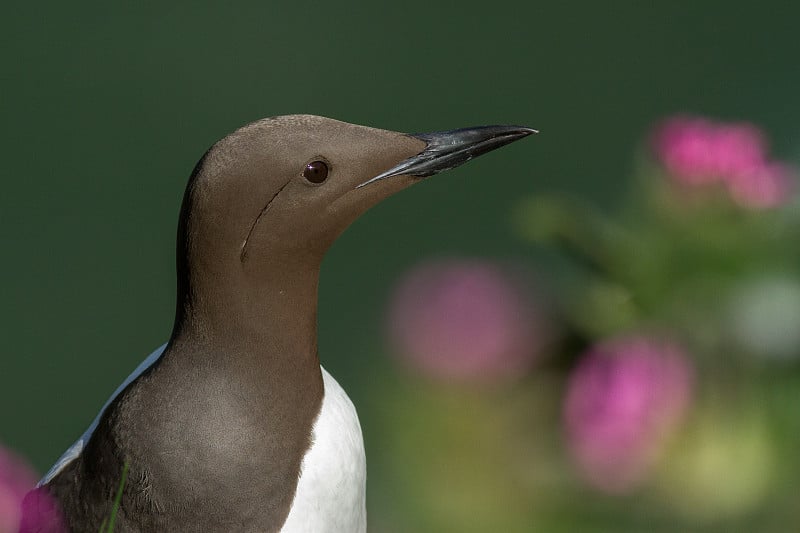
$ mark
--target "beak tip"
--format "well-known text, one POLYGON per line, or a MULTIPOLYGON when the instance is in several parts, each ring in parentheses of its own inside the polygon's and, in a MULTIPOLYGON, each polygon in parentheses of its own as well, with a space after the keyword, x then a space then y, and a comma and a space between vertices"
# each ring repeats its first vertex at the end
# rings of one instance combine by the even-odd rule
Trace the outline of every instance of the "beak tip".
POLYGON ((519 127, 518 131, 519 131, 520 136, 524 137, 533 134, 538 134, 539 130, 533 128, 527 127, 519 127))

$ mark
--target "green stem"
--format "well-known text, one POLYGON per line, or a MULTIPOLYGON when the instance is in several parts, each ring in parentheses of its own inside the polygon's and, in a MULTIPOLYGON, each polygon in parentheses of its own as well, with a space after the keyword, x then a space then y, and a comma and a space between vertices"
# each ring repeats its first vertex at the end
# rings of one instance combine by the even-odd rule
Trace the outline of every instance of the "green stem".
MULTIPOLYGON (((108 526, 105 533, 113 533, 115 523, 118 510, 121 502, 124 486, 126 482, 129 467, 129 463, 125 462, 123 469, 119 488, 117 492, 108 522, 108 526)), ((101 530, 102 532, 102 525, 101 530)))

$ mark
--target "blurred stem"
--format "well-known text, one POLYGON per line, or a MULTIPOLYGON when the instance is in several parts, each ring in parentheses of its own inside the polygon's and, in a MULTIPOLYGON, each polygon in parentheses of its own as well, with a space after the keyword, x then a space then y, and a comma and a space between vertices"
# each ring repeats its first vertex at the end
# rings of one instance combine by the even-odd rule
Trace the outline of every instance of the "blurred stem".
POLYGON ((566 255, 591 272, 616 279, 617 262, 614 260, 615 252, 628 238, 623 229, 584 204, 561 197, 548 196, 527 199, 517 209, 514 215, 515 226, 522 236, 534 242, 553 243, 566 255))

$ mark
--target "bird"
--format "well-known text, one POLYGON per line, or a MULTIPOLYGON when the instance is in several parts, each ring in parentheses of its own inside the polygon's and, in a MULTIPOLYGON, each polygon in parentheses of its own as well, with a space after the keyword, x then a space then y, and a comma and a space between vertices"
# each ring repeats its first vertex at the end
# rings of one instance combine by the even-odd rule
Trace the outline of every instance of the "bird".
MULTIPOLYGON (((114 510, 116 531, 211 531, 366 532, 366 464, 362 433, 355 407, 341 386, 320 364, 317 337, 317 292, 322 258, 338 236, 373 205, 421 180, 536 132, 522 126, 485 126, 411 135, 309 115, 286 115, 257 120, 212 144, 194 167, 184 193, 177 230, 177 304, 170 340, 150 354, 114 392, 84 434, 61 456, 25 500, 43 492, 56 500, 62 522, 70 531, 98 531, 114 510)), ((22 532, 35 521, 36 508, 24 510, 22 532)))

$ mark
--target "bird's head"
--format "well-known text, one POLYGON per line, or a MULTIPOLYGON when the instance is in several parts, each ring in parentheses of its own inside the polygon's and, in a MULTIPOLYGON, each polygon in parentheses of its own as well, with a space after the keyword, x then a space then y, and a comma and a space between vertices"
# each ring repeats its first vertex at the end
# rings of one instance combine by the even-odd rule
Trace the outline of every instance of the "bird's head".
POLYGON ((261 120, 243 127, 213 145, 197 165, 188 185, 183 205, 179 235, 179 267, 201 271, 218 279, 237 271, 255 278, 263 275, 265 264, 289 270, 300 265, 319 265, 325 252, 346 227, 374 204, 429 175, 458 166, 472 158, 533 133, 529 128, 510 126, 490 126, 424 134, 406 134, 350 124, 326 118, 307 115, 289 115, 261 120))

